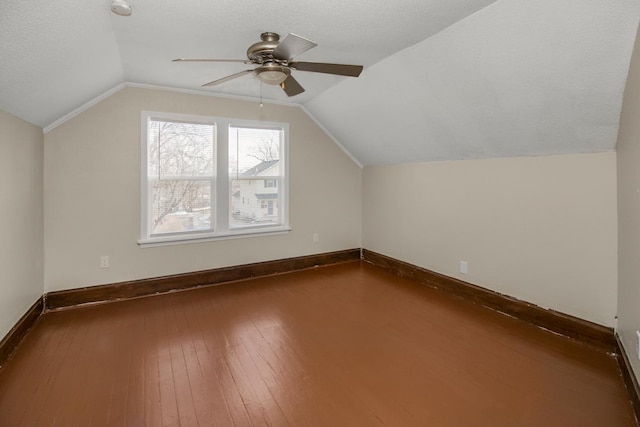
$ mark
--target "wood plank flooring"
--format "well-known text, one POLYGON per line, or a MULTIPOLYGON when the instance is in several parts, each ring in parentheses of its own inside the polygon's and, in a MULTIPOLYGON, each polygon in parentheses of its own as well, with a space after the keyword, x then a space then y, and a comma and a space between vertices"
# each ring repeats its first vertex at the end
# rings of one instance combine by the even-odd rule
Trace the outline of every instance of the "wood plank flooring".
POLYGON ((614 357, 357 261, 287 274, 117 303, 49 313, 40 318, 15 355, 0 371, 0 426, 544 426, 635 426, 635 421, 614 357))

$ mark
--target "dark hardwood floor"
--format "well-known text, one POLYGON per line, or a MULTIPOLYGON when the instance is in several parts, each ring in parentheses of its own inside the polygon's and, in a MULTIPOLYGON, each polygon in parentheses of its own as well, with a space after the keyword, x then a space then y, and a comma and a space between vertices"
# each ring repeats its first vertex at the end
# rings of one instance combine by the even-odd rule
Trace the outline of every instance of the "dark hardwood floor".
POLYGON ((49 313, 41 317, 13 356, 0 371, 0 426, 309 426, 634 426, 635 421, 615 359, 608 354, 356 261, 287 274, 127 301, 49 313))

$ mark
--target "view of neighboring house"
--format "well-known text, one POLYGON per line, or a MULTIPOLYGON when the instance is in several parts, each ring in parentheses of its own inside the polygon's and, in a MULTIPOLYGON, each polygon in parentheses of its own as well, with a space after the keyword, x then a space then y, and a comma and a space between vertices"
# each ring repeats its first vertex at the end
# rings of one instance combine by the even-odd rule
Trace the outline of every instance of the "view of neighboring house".
POLYGON ((241 226, 256 223, 279 223, 278 209, 279 205, 279 179, 280 173, 278 160, 262 161, 262 162, 242 173, 232 179, 232 209, 233 213, 231 226, 241 226))

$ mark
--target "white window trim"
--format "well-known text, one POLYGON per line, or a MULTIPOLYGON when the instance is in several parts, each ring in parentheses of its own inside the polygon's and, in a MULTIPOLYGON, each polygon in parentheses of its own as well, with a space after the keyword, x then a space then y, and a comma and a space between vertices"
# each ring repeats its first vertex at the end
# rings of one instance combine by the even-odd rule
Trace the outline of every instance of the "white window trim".
POLYGON ((284 234, 292 230, 289 225, 289 127, 288 123, 259 121, 150 111, 141 111, 141 208, 140 237, 137 243, 142 247, 152 247, 205 242, 211 241, 284 234), (176 233, 168 235, 151 235, 149 225, 149 204, 147 162, 148 152, 147 143, 148 119, 215 124, 216 130, 215 151, 217 163, 214 172, 215 192, 215 208, 212 213, 212 220, 216 225, 213 232, 205 231, 186 233, 176 233), (231 198, 230 183, 228 171, 228 131, 230 126, 273 129, 282 127, 283 131, 281 154, 283 177, 276 177, 282 181, 283 188, 279 189, 282 214, 282 222, 278 224, 261 225, 241 227, 230 227, 229 223, 231 198))

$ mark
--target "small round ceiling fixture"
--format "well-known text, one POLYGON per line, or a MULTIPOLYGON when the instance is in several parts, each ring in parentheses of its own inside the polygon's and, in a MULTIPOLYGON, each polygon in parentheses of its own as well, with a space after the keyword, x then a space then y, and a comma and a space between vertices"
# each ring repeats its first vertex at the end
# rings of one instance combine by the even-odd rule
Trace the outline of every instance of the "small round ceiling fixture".
POLYGON ((112 12, 118 15, 123 16, 130 16, 132 13, 132 8, 128 1, 126 0, 113 0, 111 7, 112 12))

